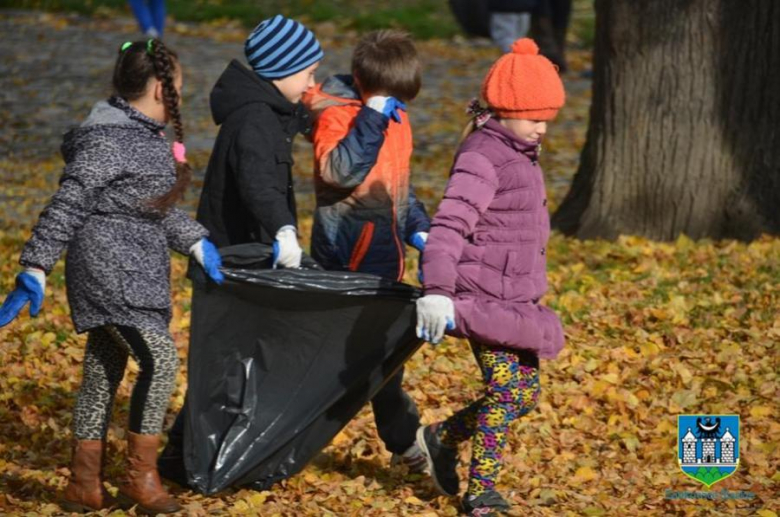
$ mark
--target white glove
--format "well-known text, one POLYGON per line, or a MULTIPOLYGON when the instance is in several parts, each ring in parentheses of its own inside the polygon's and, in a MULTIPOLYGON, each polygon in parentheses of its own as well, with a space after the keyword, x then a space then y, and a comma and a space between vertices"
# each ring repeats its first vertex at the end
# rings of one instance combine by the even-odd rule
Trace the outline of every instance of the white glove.
POLYGON ((432 294, 421 297, 416 301, 417 317, 417 324, 416 329, 417 337, 436 344, 440 342, 444 335, 446 329, 453 329, 455 325, 455 317, 453 300, 446 296, 432 294))
POLYGON ((275 236, 273 268, 277 268, 279 264, 285 268, 299 268, 301 263, 302 250, 298 242, 296 229, 290 224, 279 229, 275 236))

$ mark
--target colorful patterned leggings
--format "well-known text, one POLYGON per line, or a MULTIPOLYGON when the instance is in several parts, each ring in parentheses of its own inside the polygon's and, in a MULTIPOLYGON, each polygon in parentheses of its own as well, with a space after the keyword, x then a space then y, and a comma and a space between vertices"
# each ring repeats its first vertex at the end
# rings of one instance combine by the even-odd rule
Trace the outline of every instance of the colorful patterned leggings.
POLYGON ((438 429, 439 436, 445 446, 456 447, 461 442, 471 439, 473 447, 467 495, 476 496, 493 489, 501 468, 502 456, 509 424, 529 412, 536 406, 540 390, 538 357, 531 352, 489 347, 472 342, 471 346, 481 370, 486 387, 484 396, 445 421, 438 429))

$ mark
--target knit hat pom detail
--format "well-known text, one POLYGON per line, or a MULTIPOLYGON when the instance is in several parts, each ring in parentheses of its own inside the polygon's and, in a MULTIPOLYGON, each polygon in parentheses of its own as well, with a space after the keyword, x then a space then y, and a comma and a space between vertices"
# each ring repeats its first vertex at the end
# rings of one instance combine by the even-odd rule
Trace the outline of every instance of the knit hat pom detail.
POLYGON ((528 38, 522 38, 515 41, 512 46, 512 53, 516 54, 537 55, 539 54, 539 49, 536 43, 532 39, 528 38))

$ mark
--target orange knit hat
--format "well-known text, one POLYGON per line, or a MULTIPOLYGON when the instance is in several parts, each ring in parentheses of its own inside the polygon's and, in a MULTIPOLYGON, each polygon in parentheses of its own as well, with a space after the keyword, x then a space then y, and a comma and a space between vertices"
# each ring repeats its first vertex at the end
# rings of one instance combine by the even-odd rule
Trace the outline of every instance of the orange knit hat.
POLYGON ((565 99, 563 84, 555 66, 546 57, 539 55, 539 48, 531 38, 522 38, 514 42, 511 52, 499 58, 486 75, 482 88, 482 95, 491 109, 497 116, 505 118, 520 118, 534 120, 552 120, 564 103, 565 99))

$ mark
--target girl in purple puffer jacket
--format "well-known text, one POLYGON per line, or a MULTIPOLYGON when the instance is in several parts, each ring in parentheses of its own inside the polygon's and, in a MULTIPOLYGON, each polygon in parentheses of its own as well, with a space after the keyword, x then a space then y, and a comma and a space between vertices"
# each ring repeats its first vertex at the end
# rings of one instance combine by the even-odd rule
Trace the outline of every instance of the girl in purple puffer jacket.
POLYGON ((476 102, 470 108, 475 117, 457 153, 443 200, 434 218, 423 258, 424 296, 417 301, 417 335, 435 343, 441 339, 446 328, 452 336, 468 338, 484 378, 485 395, 445 421, 418 429, 417 443, 425 453, 436 487, 446 495, 458 495, 457 444, 471 438, 473 446, 468 488, 462 504, 469 515, 492 515, 509 509, 509 505, 495 490, 509 424, 535 407, 539 393, 539 358, 554 359, 564 345, 563 329, 555 313, 538 303, 546 289, 546 248, 550 230, 544 181, 538 158, 540 140, 548 122, 564 104, 564 89, 555 66, 538 52, 538 47, 531 39, 519 39, 510 52, 499 59, 486 76, 482 90, 489 109, 481 109, 476 102))

